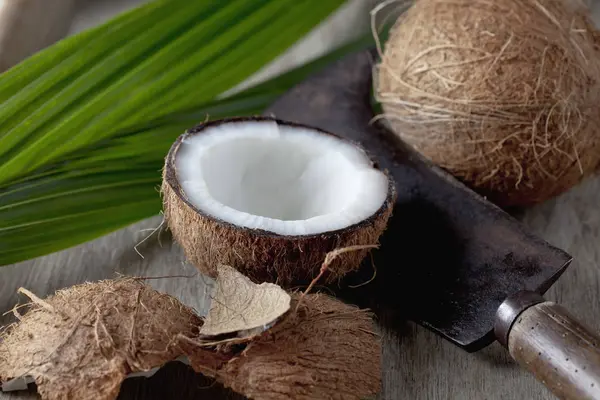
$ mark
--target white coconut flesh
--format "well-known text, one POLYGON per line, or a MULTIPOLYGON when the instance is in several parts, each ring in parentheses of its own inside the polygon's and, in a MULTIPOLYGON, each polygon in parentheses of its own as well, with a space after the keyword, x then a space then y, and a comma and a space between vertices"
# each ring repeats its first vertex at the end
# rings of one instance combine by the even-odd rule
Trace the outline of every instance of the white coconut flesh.
POLYGON ((259 229, 285 236, 312 235, 345 228, 360 222, 374 215, 384 203, 388 194, 388 177, 372 166, 372 162, 361 148, 339 138, 313 129, 258 120, 254 121, 233 121, 207 127, 201 133, 185 136, 178 150, 175 160, 178 181, 188 201, 203 213, 240 227, 259 229))

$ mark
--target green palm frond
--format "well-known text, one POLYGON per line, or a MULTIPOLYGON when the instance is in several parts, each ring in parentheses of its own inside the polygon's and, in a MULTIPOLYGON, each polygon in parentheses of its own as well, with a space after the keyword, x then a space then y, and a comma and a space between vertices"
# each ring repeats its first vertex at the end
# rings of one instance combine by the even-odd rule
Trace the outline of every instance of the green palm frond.
POLYGON ((186 0, 158 0, 126 13, 99 27, 62 41, 32 57, 0 76, 0 262, 1 266, 59 250, 90 240, 157 213, 161 208, 158 190, 164 157, 174 139, 186 129, 207 118, 258 114, 289 88, 339 56, 371 44, 370 37, 365 37, 313 62, 228 98, 216 100, 218 95, 238 84, 280 54, 338 7, 344 1, 248 0, 190 2, 186 0))

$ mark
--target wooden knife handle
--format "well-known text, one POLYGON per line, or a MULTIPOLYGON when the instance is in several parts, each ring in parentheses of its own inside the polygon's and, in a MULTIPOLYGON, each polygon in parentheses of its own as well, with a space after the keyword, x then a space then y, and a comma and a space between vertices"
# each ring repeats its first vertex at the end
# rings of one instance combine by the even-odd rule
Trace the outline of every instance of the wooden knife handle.
POLYGON ((500 342, 504 344, 513 358, 522 366, 531 372, 556 395, 561 399, 594 400, 600 399, 600 337, 572 317, 563 307, 545 300, 540 296, 527 291, 505 301, 498 311, 495 330, 500 342))

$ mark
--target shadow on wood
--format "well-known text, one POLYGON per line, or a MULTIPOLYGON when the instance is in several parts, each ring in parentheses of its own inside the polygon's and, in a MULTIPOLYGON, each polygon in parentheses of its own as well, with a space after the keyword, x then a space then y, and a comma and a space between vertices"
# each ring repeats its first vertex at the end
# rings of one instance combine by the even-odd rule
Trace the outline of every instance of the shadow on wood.
POLYGON ((207 399, 216 400, 243 400, 247 398, 240 395, 207 378, 200 374, 195 373, 191 367, 179 362, 172 362, 160 369, 156 374, 149 378, 131 378, 126 380, 122 386, 118 400, 131 399, 158 400, 168 400, 172 399, 185 400, 207 399))

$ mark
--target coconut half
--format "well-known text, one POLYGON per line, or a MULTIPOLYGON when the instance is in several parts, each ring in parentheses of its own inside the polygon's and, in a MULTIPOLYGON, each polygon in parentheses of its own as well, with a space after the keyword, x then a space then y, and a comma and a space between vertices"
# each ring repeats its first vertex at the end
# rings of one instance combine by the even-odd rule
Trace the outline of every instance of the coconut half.
MULTIPOLYGON (((365 151, 355 144, 325 131, 268 117, 219 120, 202 124, 183 134, 173 145, 166 159, 162 188, 165 218, 177 242, 181 244, 188 259, 203 272, 214 277, 219 264, 230 265, 257 281, 276 281, 282 285, 307 282, 316 275, 327 253, 335 249, 355 245, 376 245, 390 217, 395 197, 394 184, 387 174, 377 169, 365 151)), ((368 250, 345 253, 331 265, 326 280, 332 281, 359 267, 368 250)))

